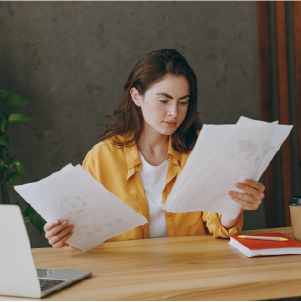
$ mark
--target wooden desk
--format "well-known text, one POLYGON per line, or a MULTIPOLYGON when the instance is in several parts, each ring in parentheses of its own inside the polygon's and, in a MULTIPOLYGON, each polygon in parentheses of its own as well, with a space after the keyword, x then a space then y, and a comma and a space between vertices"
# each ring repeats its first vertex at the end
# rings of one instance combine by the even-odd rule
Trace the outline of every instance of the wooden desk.
MULTIPOLYGON (((32 250, 37 267, 76 269, 84 269, 93 271, 92 277, 79 282, 47 297, 42 300, 251 300, 274 299, 301 296, 301 255, 294 255, 248 258, 228 244, 228 239, 216 239, 209 235, 201 236, 151 239, 122 242, 105 243, 87 253, 71 247, 66 247, 62 249, 42 248, 32 250)), ((281 232, 292 237, 291 228, 274 229, 241 232, 245 234, 260 233, 268 231, 281 232)), ((18 300, 20 299, 1 296, 2 300, 18 300)))

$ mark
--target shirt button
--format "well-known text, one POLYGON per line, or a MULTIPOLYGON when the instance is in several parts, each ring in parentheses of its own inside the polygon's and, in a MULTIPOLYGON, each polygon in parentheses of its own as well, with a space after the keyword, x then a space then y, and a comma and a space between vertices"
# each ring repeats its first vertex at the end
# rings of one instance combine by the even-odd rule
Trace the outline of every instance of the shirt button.
POLYGON ((167 218, 168 217, 171 217, 172 215, 172 213, 166 213, 167 218))

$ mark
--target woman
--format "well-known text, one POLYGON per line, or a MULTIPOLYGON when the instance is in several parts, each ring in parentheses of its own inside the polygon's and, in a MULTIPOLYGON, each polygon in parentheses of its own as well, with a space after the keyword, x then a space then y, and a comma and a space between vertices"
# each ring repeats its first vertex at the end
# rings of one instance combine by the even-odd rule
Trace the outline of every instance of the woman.
MULTIPOLYGON (((111 117, 113 122, 106 126, 102 141, 93 147, 84 160, 83 167, 97 180, 103 184, 106 188, 139 213, 145 216, 149 222, 108 240, 109 241, 139 239, 153 237, 198 235, 206 234, 206 228, 216 237, 227 237, 237 234, 243 227, 243 210, 256 210, 262 202, 264 187, 261 183, 246 179, 243 183, 236 183, 236 187, 246 193, 229 192, 230 197, 241 205, 242 209, 238 216, 234 219, 212 212, 170 213, 163 211, 162 207, 183 168, 196 141, 201 125, 197 113, 197 82, 195 74, 186 61, 177 51, 170 49, 165 49, 151 52, 138 61, 130 75, 124 89, 124 93, 122 101, 111 117)), ((72 234, 73 225, 67 226, 68 222, 55 221, 47 223, 44 227, 46 237, 54 248, 68 245, 66 241, 72 234)))

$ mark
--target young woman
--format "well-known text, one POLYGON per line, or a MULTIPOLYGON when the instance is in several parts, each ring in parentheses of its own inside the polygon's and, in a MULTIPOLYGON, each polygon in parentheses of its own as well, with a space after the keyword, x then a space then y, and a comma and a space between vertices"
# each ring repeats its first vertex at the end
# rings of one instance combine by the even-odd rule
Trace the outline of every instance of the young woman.
MULTIPOLYGON (((264 187, 261 183, 246 179, 243 183, 236 183, 236 187, 246 193, 229 192, 230 197, 243 206, 240 214, 234 219, 212 212, 170 213, 163 211, 162 207, 183 168, 196 141, 202 125, 197 114, 197 82, 195 74, 186 61, 176 50, 166 49, 150 52, 139 60, 132 71, 124 88, 124 93, 122 101, 111 117, 113 122, 106 126, 102 141, 93 147, 84 160, 83 167, 106 188, 139 213, 145 216, 149 222, 108 240, 109 241, 140 239, 152 237, 199 235, 206 234, 206 229, 216 237, 227 237, 237 234, 243 226, 243 210, 256 210, 262 202, 264 187)), ((67 221, 54 221, 45 224, 44 228, 46 237, 53 247, 67 246, 66 241, 72 235, 73 225, 68 225, 67 221)))

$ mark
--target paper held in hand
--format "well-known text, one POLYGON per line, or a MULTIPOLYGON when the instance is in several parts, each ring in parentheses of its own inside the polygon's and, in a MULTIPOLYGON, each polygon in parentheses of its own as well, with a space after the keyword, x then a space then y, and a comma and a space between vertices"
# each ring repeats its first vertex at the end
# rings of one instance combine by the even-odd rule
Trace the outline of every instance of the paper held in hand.
POLYGON ((280 147, 289 134, 292 128, 290 125, 278 125, 278 122, 268 123, 241 117, 235 125, 204 125, 200 133, 195 146, 190 155, 172 190, 167 199, 163 209, 169 212, 179 212, 212 211, 226 216, 234 220, 241 210, 241 206, 230 198, 228 191, 233 191, 244 192, 235 187, 235 182, 242 182, 246 179, 252 179, 258 181, 261 176, 280 147))
POLYGON ((110 238, 118 235, 133 228, 147 223, 147 219, 128 206, 108 190, 79 165, 75 167, 70 164, 61 170, 37 182, 13 187, 47 222, 58 220, 68 220, 69 224, 74 224, 74 234, 65 242, 86 252, 110 238))

